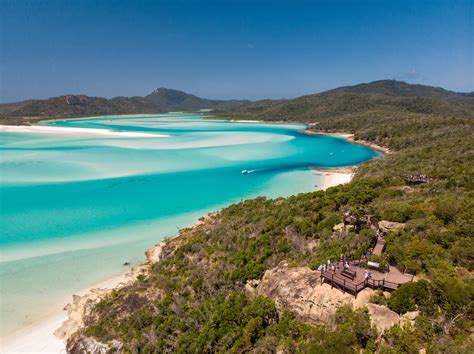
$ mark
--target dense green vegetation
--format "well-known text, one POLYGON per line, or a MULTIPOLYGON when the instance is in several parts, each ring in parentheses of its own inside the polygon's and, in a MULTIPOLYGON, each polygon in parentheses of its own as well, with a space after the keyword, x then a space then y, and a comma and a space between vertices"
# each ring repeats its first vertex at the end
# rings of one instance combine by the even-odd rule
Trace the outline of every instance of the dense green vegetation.
POLYGON ((227 100, 214 100, 202 98, 177 90, 165 88, 158 88, 144 98, 166 111, 190 111, 202 109, 221 109, 233 104, 244 103, 248 103, 251 101, 227 100))
POLYGON ((123 343, 125 351, 136 352, 249 352, 308 352, 351 353, 360 351, 390 353, 417 353, 421 348, 430 353, 469 353, 473 348, 474 252, 474 196, 473 185, 474 157, 472 145, 474 126, 468 100, 458 101, 459 97, 418 97, 384 96, 366 97, 367 93, 344 92, 333 93, 324 109, 310 102, 286 102, 280 115, 264 117, 279 119, 284 115, 318 122, 316 128, 331 131, 350 131, 360 138, 388 146, 392 153, 362 165, 351 183, 321 191, 273 200, 258 198, 229 206, 197 228, 183 230, 180 238, 169 241, 162 261, 154 265, 149 275, 129 286, 114 292, 99 304, 86 319, 87 327, 75 335, 93 337, 108 344, 115 339, 123 343), (422 280, 402 286, 388 297, 379 292, 371 300, 400 314, 417 309, 420 313, 414 322, 403 327, 395 326, 378 336, 370 324, 369 315, 363 310, 339 309, 332 324, 315 326, 301 322, 290 313, 278 313, 272 300, 262 297, 250 298, 244 291, 247 280, 261 278, 265 271, 285 260, 291 265, 308 266, 314 269, 328 258, 337 258, 342 253, 356 259, 375 243, 373 230, 365 228, 358 232, 332 232, 333 226, 341 221, 341 215, 349 209, 355 216, 372 215, 375 220, 397 221, 405 224, 404 230, 387 234, 384 260, 395 266, 415 270, 422 280), (402 177, 411 174, 425 174, 433 178, 428 184, 407 186, 402 177))
POLYGON ((142 97, 117 97, 110 99, 80 95, 67 95, 43 100, 33 100, 21 102, 14 104, 4 104, 0 105, 0 124, 26 124, 33 123, 46 118, 56 118, 79 117, 108 115, 125 114, 150 113, 159 113, 163 109, 142 97))

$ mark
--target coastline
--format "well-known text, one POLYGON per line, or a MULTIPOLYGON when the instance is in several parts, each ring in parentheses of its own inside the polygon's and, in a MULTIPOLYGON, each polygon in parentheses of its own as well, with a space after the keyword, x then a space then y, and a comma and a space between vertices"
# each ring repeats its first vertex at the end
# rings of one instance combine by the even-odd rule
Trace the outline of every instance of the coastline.
POLYGON ((14 124, 2 124, 5 126, 31 126, 39 124, 37 123, 48 122, 60 121, 69 120, 78 120, 100 118, 115 117, 128 118, 150 116, 154 116, 165 113, 171 113, 169 112, 162 112, 158 113, 134 114, 122 114, 112 115, 114 114, 106 115, 93 116, 81 117, 62 117, 54 118, 50 117, 32 116, 16 117, 23 120, 22 122, 11 122, 14 124))
POLYGON ((352 179, 355 173, 356 166, 352 167, 336 168, 313 168, 315 174, 321 176, 322 180, 321 184, 317 186, 319 188, 316 190, 325 190, 331 187, 337 186, 337 185, 349 183, 352 179))
POLYGON ((145 137, 150 138, 156 138, 169 137, 169 135, 161 134, 156 134, 136 132, 130 132, 114 131, 106 129, 88 128, 65 127, 34 125, 35 126, 17 125, 0 125, 0 133, 17 133, 50 134, 71 134, 76 135, 80 134, 93 135, 100 135, 114 137, 128 137, 141 138, 145 137))
MULTIPOLYGON (((105 296, 115 289, 123 287, 135 281, 138 275, 147 273, 151 266, 162 259, 164 246, 171 242, 179 243, 182 236, 181 232, 156 244, 144 252, 146 259, 135 265, 129 270, 88 287, 73 294, 63 301, 64 306, 61 311, 51 314, 40 320, 17 330, 0 339, 0 353, 16 353, 20 352, 37 353, 65 353, 67 339, 83 325, 83 317, 87 314, 91 307, 97 303, 105 296)), ((187 230, 191 230, 209 220, 216 213, 210 213, 194 223, 187 230)))
POLYGON ((308 135, 315 135, 334 136, 343 138, 348 142, 361 145, 366 146, 374 150, 381 152, 385 154, 390 154, 392 151, 387 147, 378 145, 378 144, 360 139, 355 140, 355 135, 351 133, 335 132, 331 132, 320 130, 305 129, 298 132, 308 135))
MULTIPOLYGON (((68 315, 66 311, 70 301, 69 297, 63 300, 65 307, 59 312, 51 314, 40 320, 19 329, 9 334, 0 340, 0 348, 2 353, 32 352, 55 353, 60 353, 65 352, 66 346, 62 339, 56 336, 55 333, 68 319, 68 315)), ((73 300, 77 296, 83 297, 100 289, 107 292, 128 281, 128 272, 112 277, 80 291, 72 296, 73 300)))

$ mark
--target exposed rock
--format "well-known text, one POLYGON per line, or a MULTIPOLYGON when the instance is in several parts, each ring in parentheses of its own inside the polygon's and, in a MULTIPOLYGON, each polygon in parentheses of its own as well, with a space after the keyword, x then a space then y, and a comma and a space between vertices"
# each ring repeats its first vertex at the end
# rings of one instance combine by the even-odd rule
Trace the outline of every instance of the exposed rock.
POLYGON ((400 316, 400 326, 402 326, 406 324, 407 323, 411 323, 409 324, 413 325, 416 318, 419 314, 419 311, 410 311, 412 312, 408 312, 400 316))
POLYGON ((88 97, 87 96, 79 95, 67 95, 65 98, 67 104, 70 105, 79 105, 84 104, 88 101, 88 97))
POLYGON ((360 293, 357 299, 352 295, 348 294, 336 289, 331 289, 331 286, 327 284, 320 284, 320 273, 307 267, 300 267, 290 268, 287 263, 282 262, 275 268, 266 271, 260 283, 256 289, 257 294, 267 296, 274 300, 278 310, 281 312, 286 309, 292 311, 297 317, 303 321, 314 324, 331 323, 338 308, 344 305, 354 306, 357 300, 359 306, 364 306, 369 297, 365 294, 361 294, 367 292, 372 293, 373 291, 369 289, 365 289, 360 293))
POLYGON ((72 303, 66 305, 64 309, 68 314, 68 318, 54 333, 58 338, 65 339, 69 338, 76 331, 84 326, 83 320, 89 313, 90 315, 92 309, 95 305, 105 294, 109 290, 105 289, 92 289, 90 292, 83 296, 73 295, 73 299, 72 303))
POLYGON ((160 242, 153 247, 149 249, 146 250, 145 254, 147 258, 151 263, 155 263, 160 261, 162 259, 163 255, 163 248, 165 247, 166 243, 164 242, 160 242))
POLYGON ((336 224, 333 228, 333 231, 349 230, 355 227, 353 226, 355 225, 346 225, 343 223, 338 223, 340 224, 336 224))
POLYGON ((92 338, 88 337, 81 337, 78 341, 74 342, 72 346, 67 348, 68 353, 77 354, 86 354, 90 353, 99 354, 104 354, 109 352, 113 353, 117 353, 121 352, 122 344, 121 342, 115 340, 109 345, 99 342, 92 338))
POLYGON ((399 318, 398 314, 388 308, 387 307, 371 303, 364 305, 367 307, 372 323, 376 328, 379 333, 383 333, 387 329, 388 329, 394 325, 399 324, 399 318))
POLYGON ((307 267, 289 267, 286 262, 281 262, 277 267, 266 271, 256 289, 249 285, 249 293, 268 296, 274 301, 280 313, 286 310, 290 310, 302 321, 314 324, 332 324, 337 308, 346 305, 356 308, 367 307, 372 323, 379 333, 405 320, 414 319, 418 313, 410 313, 401 317, 389 308, 368 302, 375 292, 371 289, 366 288, 359 292, 357 297, 335 288, 331 289, 330 285, 320 282, 320 273, 307 267))
POLYGON ((381 230, 386 233, 389 232, 398 232, 402 230, 405 226, 405 224, 403 223, 394 222, 392 221, 383 220, 379 222, 378 225, 381 230))
POLYGON ((253 280, 248 280, 245 285, 245 288, 249 295, 254 296, 256 292, 256 288, 260 282, 260 280, 259 279, 255 279, 253 280))

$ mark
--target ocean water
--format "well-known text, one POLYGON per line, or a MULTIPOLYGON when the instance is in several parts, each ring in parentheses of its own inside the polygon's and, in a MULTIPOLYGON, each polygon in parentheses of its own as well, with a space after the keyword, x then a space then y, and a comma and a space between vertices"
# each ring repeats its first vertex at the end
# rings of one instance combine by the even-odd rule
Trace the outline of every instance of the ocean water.
POLYGON ((377 152, 359 145, 351 144, 340 138, 325 136, 310 136, 299 133, 306 126, 295 124, 268 124, 204 120, 201 115, 177 113, 138 117, 100 117, 46 122, 41 125, 60 127, 106 129, 120 133, 116 135, 90 134, 82 128, 75 133, 0 133, 0 333, 2 337, 13 331, 61 309, 70 294, 125 271, 124 262, 136 263, 144 259, 144 250, 195 221, 202 215, 243 199, 263 195, 271 198, 315 190, 321 181, 310 167, 336 167, 354 165, 378 156, 377 152), (119 135, 124 132, 145 133, 143 137, 119 135))

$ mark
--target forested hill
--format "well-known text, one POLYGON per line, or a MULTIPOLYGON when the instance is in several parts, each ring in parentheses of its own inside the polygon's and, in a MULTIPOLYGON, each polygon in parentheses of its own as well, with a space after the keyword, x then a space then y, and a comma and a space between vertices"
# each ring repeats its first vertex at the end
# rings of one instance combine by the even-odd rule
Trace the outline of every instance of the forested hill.
POLYGON ((158 88, 144 98, 168 111, 174 111, 185 110, 183 111, 206 109, 215 109, 224 108, 230 105, 248 103, 251 101, 239 100, 214 100, 202 98, 177 90, 165 88, 158 88))
MULTIPOLYGON (((262 102, 252 105, 266 108, 253 111, 250 105, 241 106, 247 117, 309 121, 315 123, 314 129, 329 131, 350 131, 358 137, 387 146, 392 153, 360 165, 352 183, 322 191, 302 194, 285 199, 268 200, 261 198, 241 202, 228 207, 199 227, 182 231, 182 237, 167 242, 162 260, 154 265, 148 274, 139 276, 133 284, 112 292, 85 317, 86 326, 69 339, 69 349, 78 350, 85 343, 100 343, 114 352, 208 352, 411 353, 471 353, 474 343, 472 334, 474 323, 474 151, 474 124, 469 99, 402 96, 345 92, 332 93, 304 97, 284 103, 262 102), (358 217, 371 216, 372 220, 396 223, 402 228, 387 233, 382 257, 370 256, 372 260, 401 270, 410 269, 417 274, 419 281, 405 284, 391 294, 376 292, 369 300, 381 310, 390 310, 398 314, 415 313, 418 317, 402 326, 396 325, 379 332, 371 325, 369 312, 341 306, 333 317, 318 325, 307 322, 288 297, 278 303, 274 297, 251 296, 247 288, 285 261, 293 268, 313 270, 328 259, 337 259, 343 253, 351 259, 359 259, 376 241, 375 231, 364 226, 361 231, 334 229, 348 210, 358 217), (403 177, 420 174, 428 176, 427 183, 409 185, 403 177), (282 115, 265 115, 265 110, 282 115)), ((315 287, 318 281, 299 284, 295 297, 302 298, 306 293, 304 287, 315 287)), ((323 306, 335 306, 329 293, 323 306)))
POLYGON ((370 83, 343 87, 316 94, 303 96, 290 100, 281 101, 275 100, 266 100, 232 105, 215 113, 225 115, 238 115, 243 118, 248 118, 265 120, 286 121, 293 120, 309 122, 313 122, 336 117, 342 118, 347 115, 360 114, 384 114, 384 112, 397 113, 418 113, 462 117, 474 117, 474 93, 457 93, 434 87, 421 85, 415 85, 393 80, 383 80, 370 83))
POLYGON ((151 113, 156 113, 174 111, 197 111, 201 109, 221 109, 234 104, 251 102, 250 101, 228 100, 213 100, 205 99, 177 90, 160 88, 145 97, 115 97, 111 99, 81 95, 67 95, 41 100, 31 100, 14 103, 0 104, 0 124, 27 124, 49 118, 67 118, 109 115, 151 113))
POLYGON ((474 92, 468 93, 459 93, 443 89, 444 88, 417 84, 409 84, 401 81, 391 80, 380 80, 369 83, 365 83, 352 86, 346 86, 327 91, 324 93, 327 94, 337 92, 348 92, 364 94, 380 94, 392 96, 419 97, 435 97, 451 99, 457 99, 474 98, 474 92))
POLYGON ((142 97, 117 97, 110 99, 80 95, 66 95, 42 100, 34 100, 26 101, 15 104, 4 104, 0 105, 0 123, 5 124, 27 124, 44 119, 53 118, 67 118, 97 116, 104 115, 127 114, 152 113, 158 113, 164 110, 155 104, 142 97))

